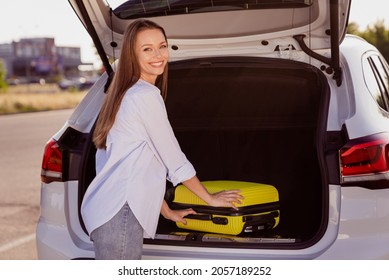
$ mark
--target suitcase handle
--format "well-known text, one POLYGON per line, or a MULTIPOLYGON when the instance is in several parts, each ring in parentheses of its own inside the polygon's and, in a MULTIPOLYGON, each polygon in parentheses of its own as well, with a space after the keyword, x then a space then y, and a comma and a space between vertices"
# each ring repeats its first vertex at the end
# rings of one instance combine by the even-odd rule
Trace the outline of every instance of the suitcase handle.
POLYGON ((223 225, 227 225, 228 223, 228 219, 223 217, 213 217, 213 215, 203 214, 190 214, 186 216, 185 217, 185 218, 192 219, 207 221, 211 221, 215 224, 223 225))

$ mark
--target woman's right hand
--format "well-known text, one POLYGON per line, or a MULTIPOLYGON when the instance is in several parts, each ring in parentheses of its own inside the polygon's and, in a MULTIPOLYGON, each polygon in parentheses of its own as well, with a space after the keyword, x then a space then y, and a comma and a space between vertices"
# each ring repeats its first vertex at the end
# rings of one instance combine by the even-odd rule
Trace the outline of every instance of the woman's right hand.
POLYGON ((237 205, 241 204, 241 202, 244 198, 240 193, 239 189, 225 191, 225 190, 216 193, 210 194, 206 188, 205 188, 197 177, 196 175, 190 179, 183 182, 186 187, 199 197, 210 206, 219 207, 231 207, 237 210, 237 205))
POLYGON ((244 197, 240 194, 240 190, 224 190, 219 192, 211 194, 211 200, 207 203, 210 205, 216 207, 231 207, 235 209, 238 209, 237 205, 241 204, 244 197))

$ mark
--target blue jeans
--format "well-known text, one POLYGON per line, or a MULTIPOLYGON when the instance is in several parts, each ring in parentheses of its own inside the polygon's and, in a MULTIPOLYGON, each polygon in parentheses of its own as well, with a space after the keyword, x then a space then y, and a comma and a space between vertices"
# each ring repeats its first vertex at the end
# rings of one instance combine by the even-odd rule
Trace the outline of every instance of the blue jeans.
POLYGON ((130 260, 141 259, 143 243, 143 229, 132 212, 127 202, 114 217, 106 223, 96 229, 91 233, 90 237, 94 244, 95 252, 95 260, 130 260))

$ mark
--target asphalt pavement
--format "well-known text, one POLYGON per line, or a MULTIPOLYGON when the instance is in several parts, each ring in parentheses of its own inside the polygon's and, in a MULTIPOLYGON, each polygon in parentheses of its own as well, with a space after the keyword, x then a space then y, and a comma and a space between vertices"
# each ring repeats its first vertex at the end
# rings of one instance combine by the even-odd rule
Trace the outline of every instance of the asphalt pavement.
POLYGON ((0 260, 32 260, 37 259, 35 240, 35 228, 39 216, 40 186, 40 175, 42 158, 45 144, 50 138, 55 133, 62 127, 66 120, 71 114, 72 110, 59 110, 57 111, 51 111, 0 116, 0 260))

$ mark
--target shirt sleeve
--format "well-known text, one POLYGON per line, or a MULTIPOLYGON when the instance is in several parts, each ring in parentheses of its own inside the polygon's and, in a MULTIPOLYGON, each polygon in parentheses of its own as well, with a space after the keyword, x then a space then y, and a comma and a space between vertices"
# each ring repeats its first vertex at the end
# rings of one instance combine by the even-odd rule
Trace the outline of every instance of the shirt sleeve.
POLYGON ((182 151, 176 138, 167 116, 166 108, 163 100, 157 89, 155 91, 151 90, 137 95, 136 102, 139 113, 151 142, 158 156, 166 168, 167 170, 167 179, 176 185, 195 176, 196 174, 195 170, 182 151))

